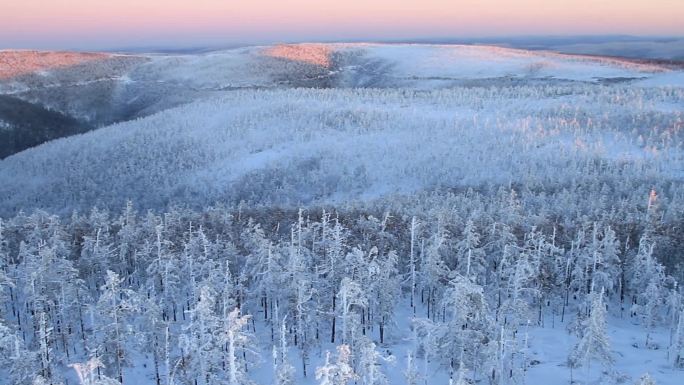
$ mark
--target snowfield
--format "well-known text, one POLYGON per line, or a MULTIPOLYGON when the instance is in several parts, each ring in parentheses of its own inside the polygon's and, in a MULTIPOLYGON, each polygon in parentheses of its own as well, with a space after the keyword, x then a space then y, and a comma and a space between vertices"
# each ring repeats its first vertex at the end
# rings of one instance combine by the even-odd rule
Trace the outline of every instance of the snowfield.
MULTIPOLYGON (((0 385, 294 385, 638 384, 681 385, 684 374, 684 250, 684 77, 679 69, 624 60, 477 46, 351 44, 305 44, 242 48, 197 55, 85 55, 0 52, 0 62, 13 65, 0 71, 0 93, 67 114, 99 128, 47 142, 0 160, 0 385)), ((14 127, 0 119, 0 132, 14 127)))

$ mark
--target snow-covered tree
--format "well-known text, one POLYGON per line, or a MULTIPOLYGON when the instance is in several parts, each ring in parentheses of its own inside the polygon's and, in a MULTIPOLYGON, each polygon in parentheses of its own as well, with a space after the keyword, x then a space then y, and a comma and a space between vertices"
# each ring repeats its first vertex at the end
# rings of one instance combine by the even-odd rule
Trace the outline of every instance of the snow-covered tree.
POLYGON ((656 385, 656 383, 654 379, 647 373, 643 375, 635 382, 635 385, 656 385))
POLYGON ((394 251, 390 251, 387 255, 379 255, 368 263, 368 280, 367 295, 369 298, 369 310, 373 315, 377 321, 379 329, 379 340, 382 345, 385 341, 386 327, 391 324, 395 316, 395 307, 400 297, 400 279, 398 269, 398 256, 394 251))
POLYGON ((360 284, 346 277, 342 281, 337 296, 339 305, 339 313, 342 320, 342 341, 346 344, 353 343, 352 339, 354 334, 352 328, 360 323, 359 317, 361 316, 359 310, 368 308, 368 300, 360 284))
POLYGON ((294 375, 295 371, 293 366, 289 363, 289 351, 287 341, 287 335, 285 319, 283 319, 280 326, 279 335, 279 346, 274 345, 273 350, 274 372, 275 377, 274 385, 294 385, 295 383, 294 375))
POLYGON ((197 305, 190 312, 190 323, 186 326, 187 334, 182 336, 180 343, 181 353, 186 363, 186 376, 198 384, 207 385, 220 380, 223 376, 222 353, 222 347, 219 339, 222 332, 221 318, 216 314, 214 294, 208 286, 201 286, 197 305))
POLYGON ((107 271, 105 283, 101 288, 101 294, 97 303, 97 311, 96 326, 99 336, 98 356, 107 367, 114 367, 114 374, 119 382, 123 383, 123 368, 130 363, 130 354, 127 350, 127 340, 132 331, 129 326, 130 317, 140 308, 134 291, 121 287, 124 280, 116 273, 112 271, 107 271))
POLYGON ((9 383, 20 385, 29 384, 39 371, 40 367, 38 355, 34 352, 28 350, 19 336, 18 336, 0 320, 0 371, 4 371, 9 374, 9 383))
POLYGON ((403 373, 406 380, 406 385, 417 385, 420 383, 421 377, 416 364, 416 360, 415 356, 413 352, 409 350, 407 353, 406 365, 405 369, 403 373))
POLYGON ((441 282, 446 279, 449 273, 449 269, 445 263, 442 255, 442 251, 447 240, 447 233, 439 223, 436 233, 430 239, 426 250, 421 253, 422 260, 421 267, 421 297, 426 305, 426 314, 427 318, 435 317, 436 311, 436 306, 438 294, 438 289, 442 287, 441 282))
POLYGON ((637 295, 637 302, 633 305, 632 310, 638 315, 641 324, 646 330, 646 341, 645 345, 648 349, 650 345, 650 335, 652 331, 661 321, 662 316, 661 311, 665 301, 663 290, 663 279, 662 274, 654 274, 649 281, 644 291, 637 295))
POLYGON ((584 332, 580 339, 571 351, 569 358, 569 363, 571 367, 578 367, 584 365, 589 369, 591 362, 594 361, 600 362, 602 366, 607 368, 611 367, 614 361, 607 334, 606 315, 606 308, 603 290, 595 294, 589 317, 583 322, 584 332))
POLYGON ((492 324, 489 314, 489 310, 483 288, 472 281, 472 279, 457 275, 451 280, 448 288, 445 292, 442 305, 449 317, 443 326, 441 334, 441 355, 448 365, 455 370, 460 360, 467 360, 468 364, 479 365, 483 358, 479 356, 484 353, 481 348, 484 342, 488 339, 491 332, 492 324))
POLYGON ((98 369, 104 366, 98 358, 92 358, 83 363, 76 363, 68 365, 73 368, 76 373, 80 383, 80 385, 121 385, 118 381, 102 375, 96 374, 98 373, 98 369))
POLYGON ((456 245, 456 260, 460 274, 467 277, 471 277, 477 282, 481 284, 485 283, 486 275, 486 268, 485 253, 480 244, 480 234, 478 233, 473 220, 467 220, 461 239, 456 245))
POLYGON ((378 352, 376 344, 365 337, 361 342, 359 362, 357 371, 361 379, 361 383, 365 385, 389 385, 389 380, 381 368, 383 364, 393 364, 395 360, 393 356, 385 356, 378 352))
POLYGON ((256 352, 248 346, 253 338, 252 334, 246 331, 246 326, 250 319, 250 315, 240 315, 240 311, 236 307, 228 316, 221 335, 220 340, 226 347, 226 353, 228 385, 247 385, 252 383, 247 376, 246 370, 247 364, 246 358, 248 353, 253 354, 256 352))
POLYGON ((504 272, 507 276, 507 286, 504 291, 505 295, 499 310, 500 314, 497 318, 502 321, 504 325, 511 324, 517 329, 517 326, 525 323, 531 318, 530 309, 530 305, 538 296, 539 292, 535 284, 535 280, 537 276, 535 268, 526 254, 522 254, 518 258, 512 265, 504 264, 508 267, 504 272))
POLYGON ((679 314, 678 321, 674 331, 668 354, 672 363, 674 367, 679 368, 684 368, 684 309, 679 314))
POLYGON ((316 369, 316 379, 319 380, 319 385, 347 385, 350 381, 358 378, 358 375, 354 371, 350 364, 351 356, 351 351, 348 345, 343 344, 337 347, 337 358, 335 362, 331 362, 330 355, 330 351, 326 352, 326 357, 324 365, 316 369))

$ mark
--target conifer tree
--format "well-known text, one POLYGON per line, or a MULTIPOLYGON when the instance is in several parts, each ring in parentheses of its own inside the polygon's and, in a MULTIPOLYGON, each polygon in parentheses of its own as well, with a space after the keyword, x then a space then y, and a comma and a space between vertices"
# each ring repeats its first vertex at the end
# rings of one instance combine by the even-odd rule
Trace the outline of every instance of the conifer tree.
POLYGON ((589 317, 583 322, 584 332, 580 339, 574 347, 569 356, 569 363, 571 367, 578 367, 586 364, 589 371, 591 361, 598 361, 606 368, 611 367, 614 362, 607 333, 606 318, 606 310, 603 289, 594 296, 589 317))
POLYGON ((324 365, 316 369, 316 379, 320 381, 318 385, 347 385, 350 381, 358 378, 358 375, 354 371, 350 364, 351 356, 351 351, 348 345, 343 344, 337 347, 337 358, 335 363, 331 362, 330 355, 330 351, 326 352, 326 357, 324 365))

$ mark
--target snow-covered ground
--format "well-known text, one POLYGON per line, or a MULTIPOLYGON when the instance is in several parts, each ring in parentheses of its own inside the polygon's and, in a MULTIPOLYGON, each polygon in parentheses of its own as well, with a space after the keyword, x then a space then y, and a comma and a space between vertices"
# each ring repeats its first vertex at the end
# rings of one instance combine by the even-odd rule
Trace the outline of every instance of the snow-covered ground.
MULTIPOLYGON (((528 343, 527 353, 532 364, 527 369, 525 384, 555 385, 570 384, 594 385, 614 383, 616 377, 619 383, 632 384, 647 372, 660 385, 681 385, 684 372, 668 364, 669 332, 664 328, 652 332, 650 338, 658 345, 660 349, 645 349, 643 346, 646 335, 642 328, 627 316, 612 315, 608 320, 608 335, 616 362, 612 373, 613 379, 597 364, 593 367, 570 370, 567 361, 569 352, 577 342, 577 337, 567 330, 570 322, 561 322, 560 315, 548 314, 545 326, 531 326, 521 329, 520 333, 527 333, 528 343)), ((390 343, 382 347, 381 352, 387 356, 396 358, 393 362, 383 364, 382 370, 388 378, 391 385, 407 385, 406 373, 408 354, 416 349, 414 342, 410 340, 413 315, 407 303, 407 306, 397 313, 397 325, 392 331, 393 338, 390 343)), ((252 378, 260 384, 274 384, 273 372, 271 366, 271 343, 268 332, 264 333, 268 326, 261 324, 256 328, 262 328, 261 339, 261 354, 264 362, 252 373, 252 378)), ((431 362, 426 365, 421 359, 417 359, 417 367, 420 378, 418 384, 449 384, 449 372, 435 362, 431 362)), ((316 367, 324 365, 325 351, 335 352, 335 344, 323 344, 312 356, 311 365, 316 367)), ((299 372, 295 383, 303 385, 314 385, 318 383, 313 376, 303 377, 299 372)), ((290 362, 297 363, 299 359, 296 349, 290 349, 290 362)), ((420 306, 417 317, 421 316, 426 310, 420 306)), ((483 378, 479 383, 488 383, 483 378)), ((568 317, 570 321, 574 320, 574 316, 568 317)))

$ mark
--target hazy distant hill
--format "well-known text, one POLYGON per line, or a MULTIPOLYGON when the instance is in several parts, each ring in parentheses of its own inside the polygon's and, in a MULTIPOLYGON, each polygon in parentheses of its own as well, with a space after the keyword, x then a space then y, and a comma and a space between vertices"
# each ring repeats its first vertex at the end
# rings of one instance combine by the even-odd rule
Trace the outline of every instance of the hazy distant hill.
POLYGON ((14 97, 0 94, 0 159, 34 146, 53 139, 85 132, 92 129, 91 125, 59 112, 47 109, 39 104, 29 103, 14 97))

